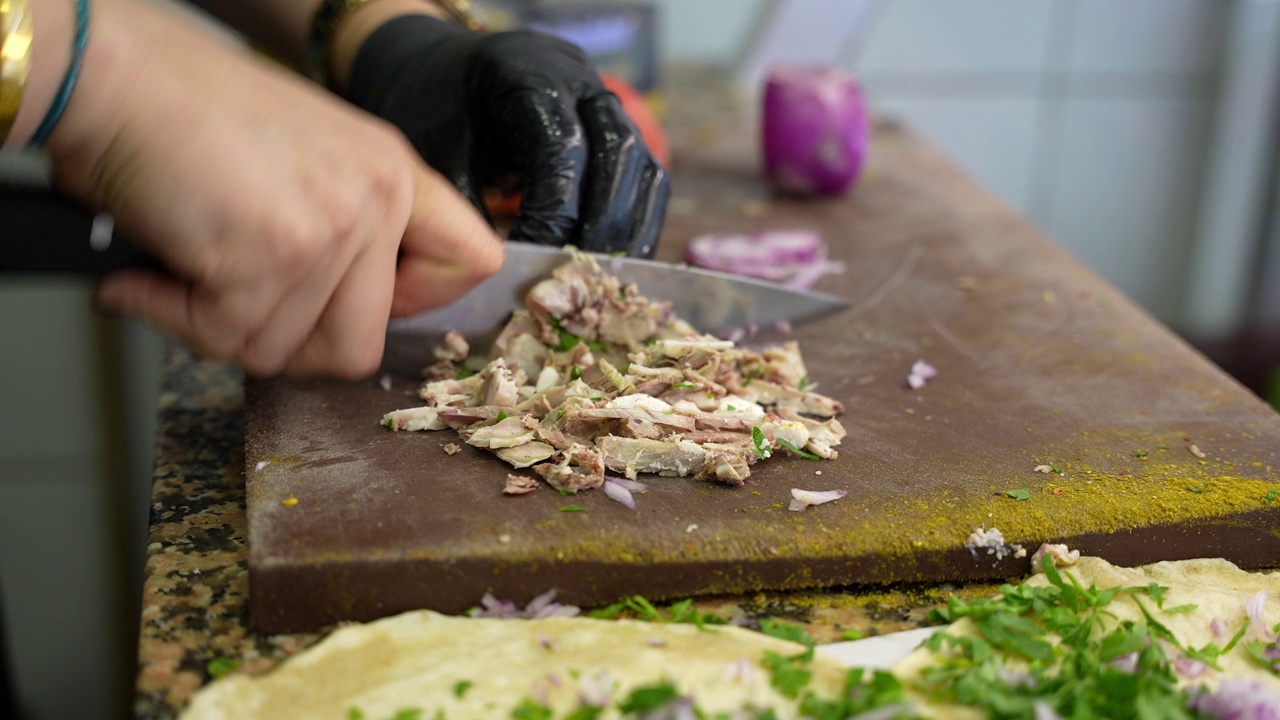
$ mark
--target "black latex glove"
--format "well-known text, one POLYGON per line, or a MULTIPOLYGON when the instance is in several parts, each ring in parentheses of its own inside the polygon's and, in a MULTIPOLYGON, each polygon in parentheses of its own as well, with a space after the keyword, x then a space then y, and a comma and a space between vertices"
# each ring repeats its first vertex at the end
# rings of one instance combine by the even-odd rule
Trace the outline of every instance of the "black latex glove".
POLYGON ((523 200, 510 239, 554 245, 573 244, 587 250, 649 257, 655 251, 669 193, 669 175, 648 149, 613 94, 606 89, 580 48, 551 36, 527 31, 474 34, 428 16, 410 15, 392 19, 371 34, 358 51, 345 92, 351 101, 398 126, 430 165, 444 175, 483 212, 482 189, 491 187, 520 191, 523 200))

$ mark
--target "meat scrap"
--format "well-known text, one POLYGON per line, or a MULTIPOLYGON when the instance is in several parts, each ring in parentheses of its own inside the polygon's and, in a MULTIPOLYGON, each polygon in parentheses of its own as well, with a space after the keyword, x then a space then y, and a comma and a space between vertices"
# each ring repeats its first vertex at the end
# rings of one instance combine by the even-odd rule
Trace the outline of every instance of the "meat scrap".
POLYGON ((433 353, 434 364, 418 393, 426 405, 387 413, 382 423, 393 430, 455 430, 467 444, 489 450, 516 469, 530 469, 534 475, 507 475, 504 494, 526 494, 537 487, 538 479, 568 494, 603 486, 606 470, 634 479, 638 473, 701 478, 734 486, 744 484, 754 463, 777 454, 797 453, 824 459, 833 459, 846 430, 835 417, 844 411, 840 402, 814 392, 798 344, 793 341, 757 352, 700 332, 671 314, 669 303, 653 302, 605 271, 589 256, 576 252, 571 260, 533 287, 498 337, 487 359, 473 355, 465 338, 451 330, 433 353), (464 378, 452 370, 464 364, 480 371, 464 378))

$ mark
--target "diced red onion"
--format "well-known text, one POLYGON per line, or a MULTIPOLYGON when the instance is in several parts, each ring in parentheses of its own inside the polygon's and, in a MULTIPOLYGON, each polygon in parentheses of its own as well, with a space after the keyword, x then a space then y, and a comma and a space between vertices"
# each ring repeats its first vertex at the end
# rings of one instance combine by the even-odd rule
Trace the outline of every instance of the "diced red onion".
POLYGON ((847 495, 847 491, 841 489, 826 491, 813 491, 793 488, 791 490, 792 500, 789 506, 789 510, 796 511, 801 511, 812 505, 819 505, 839 499, 847 495))
POLYGON ((1244 601, 1244 607, 1249 620, 1250 626, 1249 634, 1255 636, 1261 636, 1265 634, 1266 630, 1263 614, 1267 595, 1266 590, 1261 590, 1244 601))
POLYGON ((510 619, 538 619, 548 617, 575 617, 581 612, 579 607, 553 602, 556 592, 552 589, 536 597, 521 611, 512 600, 499 600, 487 591, 481 599, 480 607, 472 610, 469 616, 479 618, 510 619))
POLYGON ((774 331, 780 334, 790 334, 793 329, 791 323, 785 320, 779 320, 774 323, 774 331))
POLYGON ((1202 717, 1214 718, 1218 720, 1274 720, 1280 713, 1280 695, 1255 678, 1243 677, 1231 677, 1223 680, 1218 687, 1217 691, 1212 693, 1202 689, 1192 691, 1188 704, 1189 708, 1200 713, 1202 717))
POLYGON ((1131 652, 1115 658, 1107 663, 1111 666, 1115 668, 1122 673, 1131 675, 1136 671, 1139 654, 1136 652, 1131 652))
POLYGON ((383 374, 379 379, 379 385, 383 391, 390 391, 392 387, 392 381, 389 375, 383 374))
POLYGON ((605 479, 602 489, 607 497, 620 503, 633 510, 637 508, 630 490, 613 480, 605 479))
POLYGON ((580 705, 599 708, 605 708, 612 704, 613 697, 614 679, 608 669, 602 669, 590 675, 583 675, 578 682, 578 696, 580 705))
POLYGON ((725 682, 737 682, 749 689, 754 685, 756 677, 756 668, 748 657, 743 656, 737 659, 726 666, 721 676, 721 680, 725 682))
POLYGON ((546 678, 547 681, 550 686, 558 688, 562 686, 563 682, 559 674, 553 671, 547 673, 546 678))
POLYGON ((848 73, 837 67, 795 68, 775 68, 767 78, 763 102, 763 150, 765 171, 774 186, 782 192, 810 195, 838 195, 848 190, 858 177, 868 145, 868 120, 859 85, 848 73))
POLYGON ((667 642, 662 638, 658 636, 651 636, 646 639, 646 644, 651 647, 660 648, 667 646, 667 642))
POLYGON ((634 493, 635 492, 643 493, 647 491, 647 486, 643 483, 622 477, 606 475, 606 482, 612 482, 634 493))
POLYGON ((907 383, 910 388, 914 390, 918 390, 924 386, 926 382, 936 377, 938 373, 937 369, 922 359, 914 362, 907 378, 907 383))
POLYGON ((1207 666, 1204 662, 1191 658, 1183 657, 1174 660, 1172 664, 1176 672, 1183 677, 1190 679, 1198 678, 1207 671, 1207 666))
POLYGON ((1223 619, 1219 617, 1214 617, 1210 623, 1210 630, 1215 640, 1223 638, 1227 632, 1228 628, 1227 622, 1223 619))
POLYGON ((537 633, 537 640, 540 646, 546 650, 553 651, 556 649, 556 644, 553 638, 548 634, 544 632, 537 633))

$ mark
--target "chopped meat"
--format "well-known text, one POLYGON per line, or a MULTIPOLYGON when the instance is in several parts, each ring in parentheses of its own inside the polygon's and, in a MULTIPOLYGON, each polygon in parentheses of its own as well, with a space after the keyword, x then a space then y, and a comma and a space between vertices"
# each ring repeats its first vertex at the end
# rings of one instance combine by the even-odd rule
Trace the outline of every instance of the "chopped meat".
POLYGON ((560 463, 547 463, 533 466, 533 470, 539 474, 550 486, 559 491, 573 493, 586 489, 594 489, 604 483, 605 467, 598 452, 580 444, 575 444, 564 452, 560 463))
MULTIPOLYGON (((496 339, 488 364, 472 377, 457 377, 471 350, 457 333, 447 334, 419 394, 427 405, 387 414, 383 422, 394 429, 455 429, 468 444, 490 450, 514 468, 529 468, 553 487, 570 493, 601 486, 606 468, 632 479, 640 472, 701 478, 741 486, 758 459, 752 433, 758 431, 777 449, 783 441, 823 458, 833 458, 846 430, 834 417, 844 410, 839 402, 814 392, 796 342, 758 351, 698 331, 670 313, 670 304, 651 302, 615 276, 603 273, 591 258, 580 254, 528 291, 525 310, 517 310, 496 339)), ((504 492, 527 492, 537 485, 533 477, 513 475, 504 492)))
POLYGON ((508 474, 505 483, 503 490, 503 494, 512 495, 521 495, 529 493, 533 491, 537 488, 537 480, 531 477, 515 474, 508 474))
POLYGON ((463 429, 458 432, 468 444, 478 447, 493 449, 504 448, 512 448, 533 441, 535 436, 535 431, 525 426, 521 417, 511 416, 494 423, 473 429, 463 429))
POLYGON ((383 417, 382 424, 394 430, 414 431, 435 430, 443 430, 450 427, 439 419, 439 409, 431 406, 420 407, 398 410, 388 413, 383 417))
POLYGON ((546 443, 534 440, 512 447, 498 448, 494 450, 496 455, 517 469, 525 468, 553 457, 558 452, 556 448, 546 443))
POLYGON ((433 355, 439 361, 446 361, 460 363, 468 357, 470 350, 469 344, 461 334, 453 330, 445 332, 441 345, 433 348, 433 355))

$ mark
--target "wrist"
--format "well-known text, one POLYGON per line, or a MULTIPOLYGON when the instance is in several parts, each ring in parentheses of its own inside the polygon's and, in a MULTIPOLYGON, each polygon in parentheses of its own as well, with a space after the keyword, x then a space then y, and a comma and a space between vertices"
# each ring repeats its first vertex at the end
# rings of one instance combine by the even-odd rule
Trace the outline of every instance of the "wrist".
POLYGON ((75 22, 74 0, 44 0, 39 2, 29 0, 25 11, 31 15, 31 43, 29 53, 29 72, 23 88, 21 103, 4 144, 5 148, 23 147, 33 135, 52 104, 59 85, 69 65, 75 22))
POLYGON ((328 75, 331 85, 335 90, 342 91, 347 87, 352 67, 361 47, 373 32, 392 19, 408 15, 423 15, 449 22, 452 18, 439 3, 428 0, 369 0, 347 11, 335 25, 328 45, 326 58, 328 75))

